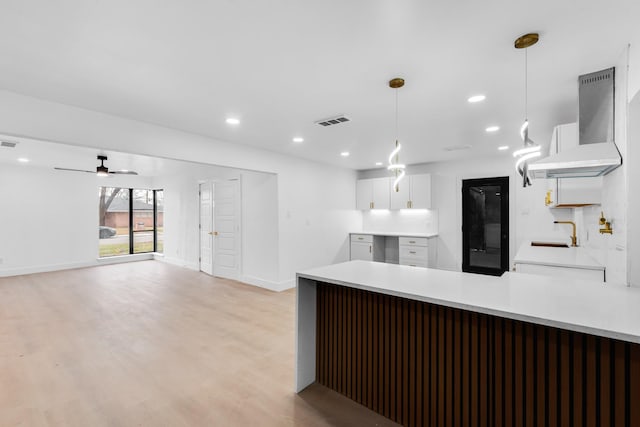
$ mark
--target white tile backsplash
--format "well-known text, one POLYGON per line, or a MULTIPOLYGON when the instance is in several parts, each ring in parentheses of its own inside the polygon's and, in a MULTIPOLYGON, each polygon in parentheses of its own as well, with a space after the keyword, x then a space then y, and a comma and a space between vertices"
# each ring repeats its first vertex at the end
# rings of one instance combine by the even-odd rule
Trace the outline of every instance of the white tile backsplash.
POLYGON ((363 212, 363 230, 367 231, 386 232, 404 232, 427 233, 438 233, 438 210, 415 210, 375 210, 363 212))

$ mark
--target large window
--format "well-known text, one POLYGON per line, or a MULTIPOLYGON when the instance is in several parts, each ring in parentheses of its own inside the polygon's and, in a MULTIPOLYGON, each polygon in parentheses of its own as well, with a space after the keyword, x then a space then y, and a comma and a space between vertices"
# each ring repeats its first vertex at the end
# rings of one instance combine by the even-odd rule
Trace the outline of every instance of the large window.
POLYGON ((157 252, 162 252, 163 246, 163 190, 137 189, 109 187, 99 187, 99 257, 105 257, 138 253, 157 252))

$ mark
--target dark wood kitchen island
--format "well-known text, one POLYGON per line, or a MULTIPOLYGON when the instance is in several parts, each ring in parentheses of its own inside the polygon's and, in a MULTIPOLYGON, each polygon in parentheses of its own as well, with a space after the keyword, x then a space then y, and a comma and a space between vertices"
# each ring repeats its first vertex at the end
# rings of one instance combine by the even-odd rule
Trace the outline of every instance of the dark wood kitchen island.
POLYGON ((296 392, 318 382, 403 425, 411 426, 482 425, 492 426, 577 425, 640 425, 640 289, 625 286, 513 273, 497 277, 362 261, 352 261, 297 273, 296 392))

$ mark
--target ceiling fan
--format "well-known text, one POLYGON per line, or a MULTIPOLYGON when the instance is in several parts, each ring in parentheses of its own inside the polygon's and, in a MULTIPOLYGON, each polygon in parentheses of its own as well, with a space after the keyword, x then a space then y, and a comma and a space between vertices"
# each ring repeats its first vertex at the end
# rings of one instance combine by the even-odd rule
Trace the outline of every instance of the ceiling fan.
POLYGON ((98 155, 97 158, 101 163, 96 169, 95 171, 75 169, 66 168, 54 167, 54 169, 64 171, 72 171, 79 172, 94 173, 98 176, 105 177, 110 175, 108 174, 117 174, 138 175, 138 173, 134 171, 128 170, 120 170, 110 171, 103 163, 107 160, 107 156, 102 155, 98 155))

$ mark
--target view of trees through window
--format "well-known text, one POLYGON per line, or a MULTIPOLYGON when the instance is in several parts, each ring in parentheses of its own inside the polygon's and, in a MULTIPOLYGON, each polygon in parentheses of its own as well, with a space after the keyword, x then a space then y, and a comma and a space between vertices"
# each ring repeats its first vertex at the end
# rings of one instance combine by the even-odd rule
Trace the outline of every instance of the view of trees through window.
POLYGON ((99 257, 105 257, 137 253, 158 252, 163 252, 163 190, 136 189, 112 187, 99 187, 99 257))

